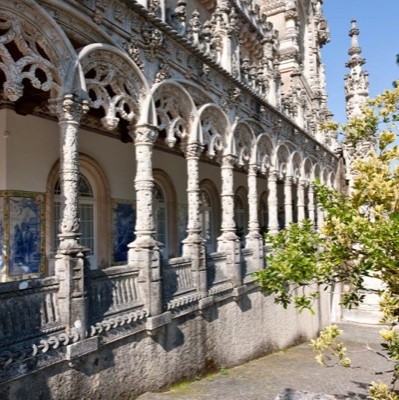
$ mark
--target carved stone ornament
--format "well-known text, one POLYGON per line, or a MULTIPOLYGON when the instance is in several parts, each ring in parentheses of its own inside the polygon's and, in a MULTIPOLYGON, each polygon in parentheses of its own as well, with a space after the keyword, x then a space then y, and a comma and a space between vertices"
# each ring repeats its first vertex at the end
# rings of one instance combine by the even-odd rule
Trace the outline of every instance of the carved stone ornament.
MULTIPOLYGON (((65 72, 65 68, 61 66, 61 58, 64 57, 65 67, 70 59, 69 55, 63 52, 62 45, 56 50, 62 54, 57 54, 55 50, 52 46, 59 41, 52 27, 51 28, 43 21, 44 28, 48 28, 47 35, 43 34, 39 29, 30 22, 19 16, 2 10, 0 17, 0 69, 5 76, 5 80, 2 91, 2 96, 11 101, 17 101, 23 94, 24 87, 23 80, 29 80, 32 86, 36 89, 41 90, 46 92, 53 91, 53 96, 56 97, 56 93, 60 93, 60 88, 65 72)), ((23 11, 25 6, 21 4, 21 16, 24 12, 31 13, 30 9, 23 11)))
POLYGON ((145 51, 146 59, 150 62, 154 60, 157 54, 160 53, 165 43, 164 36, 161 31, 155 28, 149 24, 145 24, 142 28, 141 33, 144 41, 145 47, 145 51))
POLYGON ((83 68, 85 73, 87 90, 89 94, 89 104, 91 108, 97 109, 102 108, 105 115, 101 120, 104 127, 108 130, 112 131, 117 127, 120 119, 124 119, 130 124, 139 113, 138 98, 143 89, 142 84, 137 74, 127 62, 111 52, 107 51, 98 51, 90 54, 86 59, 82 60, 83 68))
POLYGON ((158 118, 160 122, 158 128, 166 131, 166 135, 165 142, 169 147, 173 147, 177 141, 177 138, 183 140, 187 138, 190 130, 190 125, 193 118, 189 103, 183 100, 183 98, 177 95, 174 86, 163 86, 157 96, 156 101, 158 105, 156 110, 158 118))
POLYGON ((134 136, 134 140, 136 144, 154 144, 158 136, 158 132, 157 128, 154 127, 149 125, 140 125, 142 126, 138 126, 134 127, 133 134, 134 136))
POLYGON ((58 99, 50 102, 49 108, 52 113, 57 116, 59 121, 72 122, 80 123, 81 119, 85 113, 89 110, 88 101, 80 101, 74 98, 73 95, 67 95, 62 99, 58 99))
POLYGON ((169 64, 165 62, 161 62, 160 65, 159 70, 156 75, 155 78, 154 82, 157 83, 159 83, 171 77, 171 70, 169 64))
POLYGON ((125 43, 125 48, 131 58, 141 71, 144 71, 144 64, 142 60, 141 61, 140 49, 137 44, 138 43, 132 38, 128 41, 130 42, 125 43))

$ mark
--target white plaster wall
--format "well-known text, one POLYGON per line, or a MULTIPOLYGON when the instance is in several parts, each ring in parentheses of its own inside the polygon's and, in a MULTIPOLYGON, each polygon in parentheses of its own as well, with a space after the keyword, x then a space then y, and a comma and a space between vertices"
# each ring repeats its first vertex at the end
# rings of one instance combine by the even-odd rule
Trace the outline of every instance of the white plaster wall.
POLYGON ((208 163, 203 163, 200 163, 199 172, 200 177, 200 181, 205 180, 203 179, 208 179, 214 183, 216 187, 219 194, 220 196, 221 190, 221 170, 220 165, 215 165, 208 163))
POLYGON ((162 170, 169 176, 173 183, 177 198, 177 204, 187 204, 187 195, 186 191, 187 185, 187 167, 186 160, 182 156, 178 156, 165 152, 155 149, 153 159, 153 168, 162 170))
MULTIPOLYGON (((21 116, 7 109, 7 127, 9 134, 7 141, 7 162, 6 183, 3 187, 12 190, 20 190, 45 192, 49 172, 59 157, 59 132, 57 122, 43 119, 33 116, 21 116)), ((98 162, 104 171, 110 185, 111 197, 123 199, 134 199, 134 182, 135 168, 134 147, 132 143, 126 144, 116 139, 81 129, 79 139, 79 151, 91 157, 98 162)), ((5 178, 1 178, 0 183, 5 182, 5 178)), ((0 138, 0 145, 5 141, 0 138)), ((1 146, 0 151, 5 147, 1 146)))

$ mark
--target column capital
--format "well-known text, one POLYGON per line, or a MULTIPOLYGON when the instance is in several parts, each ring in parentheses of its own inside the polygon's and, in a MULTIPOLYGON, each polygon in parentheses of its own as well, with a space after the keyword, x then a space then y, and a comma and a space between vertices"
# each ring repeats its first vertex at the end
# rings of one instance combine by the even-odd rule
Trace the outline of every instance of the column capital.
POLYGON ((294 181, 293 177, 291 176, 285 176, 284 180, 284 184, 285 186, 289 186, 293 185, 294 181))
POLYGON ((249 164, 248 169, 248 174, 251 175, 257 175, 257 173, 259 170, 259 168, 257 164, 249 164))
POLYGON ((277 170, 269 170, 268 177, 267 176, 269 182, 270 181, 277 181, 279 177, 279 174, 277 170))
POLYGON ((50 108, 51 112, 57 116, 59 122, 72 122, 79 123, 84 114, 89 110, 89 108, 87 100, 82 100, 78 99, 74 96, 72 94, 68 94, 61 98, 54 100, 50 102, 50 108))
POLYGON ((195 158, 199 157, 204 148, 201 144, 197 143, 188 143, 185 147, 184 151, 186 159, 191 158, 195 158))
POLYGON ((158 128, 152 125, 148 124, 142 124, 144 125, 133 126, 131 129, 131 136, 133 137, 135 144, 142 144, 153 145, 155 142, 158 136, 158 128))
POLYGON ((221 161, 222 167, 234 167, 234 166, 238 161, 238 157, 232 154, 226 154, 228 155, 223 155, 221 161))

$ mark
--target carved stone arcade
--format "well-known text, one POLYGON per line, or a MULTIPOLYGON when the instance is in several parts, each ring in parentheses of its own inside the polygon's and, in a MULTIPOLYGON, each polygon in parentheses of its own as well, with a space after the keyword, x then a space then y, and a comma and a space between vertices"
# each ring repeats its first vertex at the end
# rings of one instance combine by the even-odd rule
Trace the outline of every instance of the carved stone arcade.
MULTIPOLYGON (((176 321, 188 314, 187 320, 202 327, 201 340, 206 337, 207 325, 227 303, 238 304, 242 311, 252 302, 246 299, 259 294, 250 273, 264 267, 265 246, 259 226, 273 234, 283 227, 278 214, 283 211, 285 224, 308 217, 320 225, 322 217, 314 201, 312 182, 319 170, 329 186, 340 172, 335 139, 317 134, 318 125, 327 118, 324 72, 320 65, 320 49, 328 40, 328 28, 322 13, 322 0, 260 1, 200 0, 196 1, 140 0, 107 2, 103 0, 14 0, 0 3, 0 244, 4 250, 0 262, 0 342, 0 386, 65 361, 76 370, 92 353, 103 354, 111 342, 126 343, 126 339, 135 334, 134 346, 154 346, 160 342, 169 357, 167 329, 178 338, 176 321), (19 254, 17 243, 19 226, 37 231, 37 252, 19 254), (246 235, 239 240, 234 199, 238 189, 243 189, 248 199, 241 212, 246 235), (84 244, 90 220, 98 219, 94 229, 114 242, 111 250, 93 233, 93 249, 84 244), (59 148, 54 146, 54 119, 58 120, 59 148), (84 172, 94 190, 81 191, 84 172), (11 158, 20 160, 13 182, 11 158), (14 204, 28 204, 19 214, 11 209, 14 204), (206 193, 211 204, 203 206, 200 193, 206 193), (103 260, 96 259, 97 247, 103 246, 103 260), (266 199, 267 207, 260 216, 261 198, 266 199), (90 218, 80 208, 85 200, 90 218), (143 345, 146 334, 155 340, 143 345), (45 218, 35 210, 42 207, 45 218), (45 179, 39 174, 47 167, 45 179), (159 185, 160 199, 154 196, 159 185), (25 143, 32 141, 29 153, 25 143), (305 43, 304 29, 310 39, 305 43), (22 323, 16 323, 20 311, 22 323), (274 26, 284 26, 279 33, 274 26)), ((138 390, 148 390, 146 378, 138 390)))

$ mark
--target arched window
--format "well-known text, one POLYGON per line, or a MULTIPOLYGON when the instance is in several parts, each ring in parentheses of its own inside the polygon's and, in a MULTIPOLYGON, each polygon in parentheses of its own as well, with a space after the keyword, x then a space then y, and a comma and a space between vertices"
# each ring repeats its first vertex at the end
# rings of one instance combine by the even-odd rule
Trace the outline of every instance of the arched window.
MULTIPOLYGON (((78 210, 80 221, 80 231, 81 235, 79 239, 80 244, 89 249, 88 258, 90 264, 90 268, 95 269, 98 267, 97 238, 97 222, 96 197, 91 184, 83 174, 80 174, 79 189, 79 206, 78 210)), ((61 183, 59 178, 55 184, 54 191, 53 213, 54 217, 53 222, 53 248, 55 253, 58 246, 58 235, 61 216, 61 183)))
POLYGON ((215 251, 215 240, 216 242, 213 217, 212 206, 211 198, 209 194, 206 190, 202 189, 200 192, 200 216, 201 220, 202 236, 206 241, 206 248, 208 253, 215 251))
MULTIPOLYGON (((90 249, 88 259, 91 269, 104 268, 112 265, 112 240, 111 213, 112 209, 109 186, 107 178, 101 166, 92 158, 80 153, 79 158, 80 175, 79 190, 79 206, 80 230, 81 235, 79 240, 81 244, 90 249)), ((58 246, 59 225, 61 216, 61 187, 59 165, 58 160, 51 170, 48 177, 46 193, 46 251, 50 276, 54 273, 55 256, 58 246)))
POLYGON ((153 202, 154 212, 154 218, 156 234, 156 240, 164 245, 162 252, 163 256, 166 257, 168 256, 168 236, 167 215, 166 198, 164 192, 159 184, 155 182, 154 185, 153 194, 154 204, 153 202))

